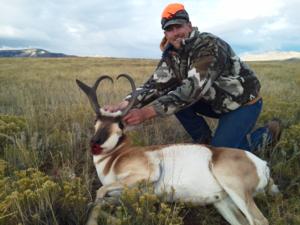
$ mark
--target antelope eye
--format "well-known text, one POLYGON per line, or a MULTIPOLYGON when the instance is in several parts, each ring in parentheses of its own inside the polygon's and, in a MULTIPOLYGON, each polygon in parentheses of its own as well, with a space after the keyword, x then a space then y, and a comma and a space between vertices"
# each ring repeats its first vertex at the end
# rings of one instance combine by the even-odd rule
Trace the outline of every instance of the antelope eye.
POLYGON ((123 131, 124 127, 124 125, 120 120, 119 125, 120 129, 122 129, 123 131))
POLYGON ((97 115, 94 120, 95 125, 98 120, 99 118, 97 115))

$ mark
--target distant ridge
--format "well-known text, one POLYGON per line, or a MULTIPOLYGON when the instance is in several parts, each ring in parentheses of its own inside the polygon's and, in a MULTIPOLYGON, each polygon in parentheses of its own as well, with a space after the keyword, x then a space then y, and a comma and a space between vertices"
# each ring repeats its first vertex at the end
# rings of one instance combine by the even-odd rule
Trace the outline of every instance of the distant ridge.
POLYGON ((0 50, 0 57, 16 57, 14 58, 29 57, 35 58, 42 57, 48 57, 52 58, 61 57, 75 57, 77 56, 68 55, 61 53, 53 53, 43 49, 31 48, 33 49, 28 49, 10 50, 0 50))
POLYGON ((257 54, 252 54, 248 53, 248 54, 241 55, 241 58, 246 61, 268 61, 283 60, 287 60, 291 59, 291 60, 295 61, 298 59, 300 59, 300 52, 294 51, 285 51, 287 52, 281 51, 274 51, 270 52, 266 52, 257 54))
POLYGON ((300 62, 300 58, 290 58, 283 61, 292 62, 300 62))

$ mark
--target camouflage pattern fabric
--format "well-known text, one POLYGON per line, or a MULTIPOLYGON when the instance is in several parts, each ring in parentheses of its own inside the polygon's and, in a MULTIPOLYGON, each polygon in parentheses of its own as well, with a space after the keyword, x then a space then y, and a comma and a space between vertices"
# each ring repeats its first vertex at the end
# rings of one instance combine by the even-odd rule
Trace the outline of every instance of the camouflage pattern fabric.
MULTIPOLYGON (((154 106, 155 111, 161 116, 166 116, 174 113, 200 100, 208 103, 216 113, 222 113, 234 110, 254 99, 259 95, 260 84, 254 72, 243 62, 236 55, 228 44, 221 39, 209 33, 205 33, 199 32, 195 26, 189 38, 184 40, 182 48, 178 50, 173 49, 172 46, 168 46, 164 52, 162 58, 153 74, 147 82, 138 89, 139 93, 137 100, 136 107, 140 108, 150 103, 154 106)), ((129 99, 131 95, 125 98, 129 99)))

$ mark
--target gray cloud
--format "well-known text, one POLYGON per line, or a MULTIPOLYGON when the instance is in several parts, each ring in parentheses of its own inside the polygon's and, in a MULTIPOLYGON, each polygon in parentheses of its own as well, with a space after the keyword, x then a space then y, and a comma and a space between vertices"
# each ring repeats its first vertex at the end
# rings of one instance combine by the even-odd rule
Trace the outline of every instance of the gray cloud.
MULTIPOLYGON (((122 57, 132 57, 155 58, 160 57, 159 43, 163 33, 160 27, 160 14, 163 8, 170 1, 161 1, 127 0, 115 2, 110 2, 102 0, 80 0, 76 2, 69 0, 46 0, 42 1, 26 0, 11 0, 1 4, 0 15, 0 47, 39 47, 52 51, 78 55, 96 55, 122 57)), ((234 14, 236 9, 230 9, 222 15, 213 12, 223 0, 214 2, 206 1, 189 0, 184 3, 195 25, 199 25, 199 30, 215 33, 231 44, 238 53, 258 51, 279 50, 299 50, 299 41, 300 31, 298 23, 300 19, 298 11, 300 4, 295 0, 289 0, 278 10, 273 13, 269 12, 264 16, 258 16, 254 18, 239 19, 232 16, 232 20, 224 20, 223 16, 234 14)))
POLYGON ((238 53, 253 52, 278 51, 292 51, 290 50, 299 51, 300 49, 300 41, 298 37, 300 36, 300 27, 299 23, 300 17, 298 10, 300 6, 300 2, 291 1, 281 8, 277 15, 267 16, 263 16, 251 19, 234 20, 228 23, 210 27, 210 31, 220 36, 232 45, 238 53))

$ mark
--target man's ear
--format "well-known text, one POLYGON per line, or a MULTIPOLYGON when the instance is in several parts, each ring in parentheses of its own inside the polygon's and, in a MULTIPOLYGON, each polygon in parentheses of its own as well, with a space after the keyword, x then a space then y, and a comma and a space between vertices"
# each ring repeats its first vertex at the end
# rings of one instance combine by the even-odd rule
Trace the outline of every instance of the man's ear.
POLYGON ((164 36, 160 44, 160 47, 161 51, 164 51, 167 45, 168 45, 168 41, 166 37, 164 36))

